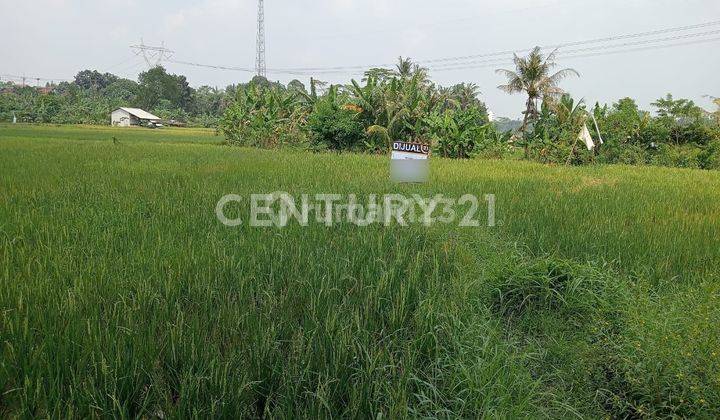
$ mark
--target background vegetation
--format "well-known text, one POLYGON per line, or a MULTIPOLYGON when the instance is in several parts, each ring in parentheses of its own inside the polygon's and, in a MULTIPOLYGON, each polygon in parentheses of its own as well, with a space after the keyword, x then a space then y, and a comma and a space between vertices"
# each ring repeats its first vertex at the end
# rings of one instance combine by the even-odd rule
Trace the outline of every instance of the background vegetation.
POLYGON ((508 81, 499 88, 509 93, 527 95, 523 120, 517 122, 504 119, 491 123, 477 85, 463 83, 446 88, 432 82, 426 69, 401 56, 395 69, 374 68, 368 70, 360 81, 352 80, 344 85, 331 85, 312 79, 308 88, 296 79, 286 86, 256 76, 248 84, 231 85, 222 90, 206 86, 193 90, 184 76, 169 74, 160 66, 139 74, 137 82, 89 70, 79 72, 74 81, 52 86, 50 94, 31 87, 0 86, 0 121, 11 121, 14 114, 20 122, 107 124, 110 111, 120 106, 135 106, 150 110, 173 124, 179 123, 220 129, 231 144, 268 148, 285 147, 320 150, 386 153, 392 140, 420 142, 432 145, 436 155, 452 158, 524 158, 551 164, 621 163, 709 169, 720 169, 720 100, 714 99, 719 109, 709 113, 687 99, 675 99, 669 94, 653 103, 654 113, 639 109, 632 98, 624 98, 611 105, 595 104, 591 106, 563 91, 560 85, 565 78, 580 76, 574 69, 556 69, 554 54, 545 57, 538 48, 525 57, 515 57, 515 68, 498 70, 508 81), (596 144, 588 150, 578 136, 584 127, 588 127, 596 144))

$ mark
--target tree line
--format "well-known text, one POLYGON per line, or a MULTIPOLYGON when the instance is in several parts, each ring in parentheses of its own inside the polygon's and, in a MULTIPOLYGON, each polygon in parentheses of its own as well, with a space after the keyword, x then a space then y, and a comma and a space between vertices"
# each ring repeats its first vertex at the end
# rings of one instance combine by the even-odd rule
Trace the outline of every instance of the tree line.
POLYGON ((674 98, 669 94, 653 103, 654 112, 641 110, 632 98, 622 98, 612 105, 588 104, 574 98, 559 86, 566 77, 578 77, 579 73, 573 69, 556 69, 555 54, 544 55, 538 47, 524 57, 514 56, 515 69, 498 69, 508 80, 498 88, 510 94, 524 94, 527 99, 522 121, 489 121, 486 105, 479 100, 479 86, 463 83, 449 87, 438 86, 430 80, 427 69, 401 57, 395 69, 369 69, 360 81, 352 80, 348 84, 327 86, 312 79, 308 90, 298 81, 287 86, 255 81, 237 90, 219 125, 230 143, 241 145, 264 147, 292 146, 307 147, 317 150, 342 150, 383 153, 388 150, 390 141, 397 140, 431 144, 436 155, 452 158, 488 157, 493 158, 516 157, 554 164, 623 163, 714 169, 720 169, 720 99, 714 98, 719 109, 713 113, 707 112, 690 100, 674 98), (579 138, 586 126, 595 144, 589 147, 579 138))
POLYGON ((499 156, 510 150, 510 135, 499 131, 489 120, 486 105, 478 99, 479 87, 471 83, 462 83, 449 87, 439 86, 431 82, 427 70, 407 59, 401 58, 395 69, 374 68, 367 71, 361 81, 352 80, 348 85, 328 85, 312 78, 307 88, 300 82, 290 83, 287 87, 258 80, 236 90, 234 99, 220 121, 220 127, 231 144, 265 147, 290 146, 323 150, 385 153, 391 141, 398 140, 433 144, 436 153, 443 157, 468 158, 479 155, 499 156))
POLYGON ((515 56, 515 69, 497 69, 508 81, 500 89, 510 94, 524 94, 527 99, 522 121, 502 120, 490 121, 486 106, 479 98, 479 87, 471 82, 445 87, 432 82, 427 69, 402 56, 394 69, 370 68, 361 79, 344 84, 328 84, 311 78, 309 87, 296 79, 285 85, 256 76, 249 82, 219 89, 207 86, 193 89, 182 75, 169 74, 162 66, 140 73, 137 82, 106 73, 88 70, 80 71, 73 81, 60 83, 47 95, 34 88, 0 84, 0 121, 10 121, 13 115, 25 122, 107 124, 111 110, 123 105, 146 109, 167 120, 175 120, 198 126, 214 127, 223 132, 229 144, 260 147, 294 147, 321 150, 385 153, 393 140, 418 142, 431 145, 435 155, 451 158, 524 158, 552 164, 623 163, 720 169, 720 99, 714 98, 719 110, 707 112, 689 100, 665 96, 653 103, 653 112, 641 110, 632 98, 623 98, 610 105, 588 104, 574 98, 559 86, 565 78, 580 76, 574 69, 557 69, 554 53, 545 57, 538 47, 525 57, 515 56), (578 136, 587 126, 596 145, 588 149, 578 136))
POLYGON ((84 70, 79 72, 71 82, 63 82, 56 85, 46 85, 46 89, 0 82, 0 121, 10 121, 15 117, 19 122, 71 124, 109 124, 109 115, 111 111, 120 107, 136 107, 148 110, 164 119, 180 121, 191 125, 212 127, 216 126, 236 87, 231 85, 223 89, 205 86, 196 89, 191 87, 184 76, 168 73, 163 67, 159 66, 139 74, 137 82, 108 73, 101 73, 95 70, 84 70))

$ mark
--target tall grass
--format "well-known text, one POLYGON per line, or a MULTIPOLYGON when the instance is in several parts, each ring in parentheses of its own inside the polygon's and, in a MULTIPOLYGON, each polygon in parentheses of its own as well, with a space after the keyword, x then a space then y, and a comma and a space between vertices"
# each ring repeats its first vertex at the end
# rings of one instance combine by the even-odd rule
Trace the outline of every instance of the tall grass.
POLYGON ((430 184, 397 186, 389 182, 387 158, 219 147, 220 139, 202 131, 0 126, 0 414, 9 416, 96 417, 312 417, 601 416, 669 415, 720 416, 719 322, 717 267, 720 262, 720 174, 697 171, 623 167, 564 168, 509 161, 434 161, 430 184), (495 193, 499 228, 421 227, 290 226, 284 229, 226 228, 215 219, 215 204, 224 194, 266 193, 279 190, 291 193, 419 194, 425 196, 495 193))

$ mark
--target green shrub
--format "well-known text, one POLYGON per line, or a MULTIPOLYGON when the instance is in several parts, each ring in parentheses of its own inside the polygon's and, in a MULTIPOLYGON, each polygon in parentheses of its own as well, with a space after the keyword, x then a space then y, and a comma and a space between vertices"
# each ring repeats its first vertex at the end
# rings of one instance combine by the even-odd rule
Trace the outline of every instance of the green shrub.
POLYGON ((358 119, 356 113, 351 110, 344 109, 334 101, 326 100, 321 100, 316 105, 308 118, 307 127, 309 131, 311 143, 316 149, 343 150, 351 150, 358 151, 362 148, 366 135, 363 125, 358 119))
POLYGON ((646 149, 644 147, 636 145, 626 145, 618 151, 617 159, 614 163, 618 163, 630 165, 641 165, 646 164, 648 158, 646 149))
POLYGON ((700 157, 702 167, 705 169, 709 169, 720 170, 720 139, 713 141, 709 143, 707 147, 702 153, 700 157))
POLYGON ((448 109, 443 114, 435 113, 426 118, 425 122, 429 128, 430 134, 436 153, 443 157, 467 159, 476 155, 492 143, 492 133, 494 129, 491 124, 484 123, 485 117, 478 107, 470 107, 465 109, 448 109))
POLYGON ((650 162, 652 165, 663 166, 687 168, 699 168, 703 167, 702 158, 703 150, 695 145, 673 146, 675 145, 660 144, 657 149, 651 153, 650 162))

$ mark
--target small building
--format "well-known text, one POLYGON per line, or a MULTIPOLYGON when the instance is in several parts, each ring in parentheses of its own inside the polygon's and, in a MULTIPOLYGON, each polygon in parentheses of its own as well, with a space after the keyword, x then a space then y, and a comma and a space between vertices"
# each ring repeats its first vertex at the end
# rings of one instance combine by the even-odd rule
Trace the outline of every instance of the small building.
POLYGON ((46 85, 48 86, 41 87, 37 87, 36 89, 39 94, 43 95, 47 95, 53 93, 55 89, 55 86, 51 85, 46 85))
POLYGON ((142 125, 153 124, 159 124, 161 120, 160 118, 144 110, 135 108, 127 108, 123 107, 115 110, 111 113, 111 125, 114 126, 125 127, 142 125))

